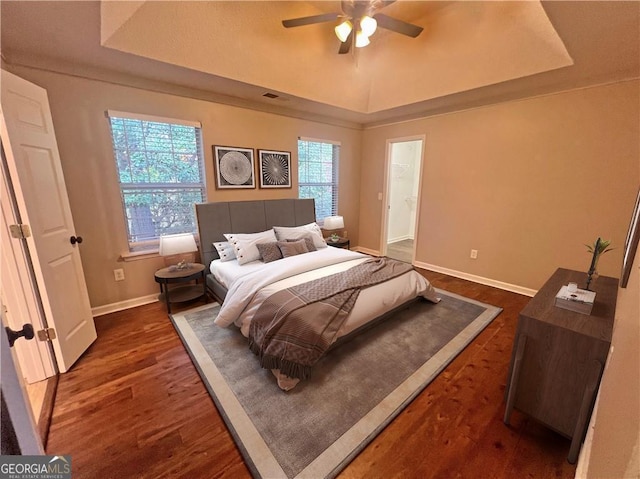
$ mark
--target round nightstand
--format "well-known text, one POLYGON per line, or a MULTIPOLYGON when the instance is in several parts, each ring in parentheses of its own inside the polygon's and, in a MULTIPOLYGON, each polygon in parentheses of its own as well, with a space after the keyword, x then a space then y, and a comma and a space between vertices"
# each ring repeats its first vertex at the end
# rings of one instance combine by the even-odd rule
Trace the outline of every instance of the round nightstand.
POLYGON ((339 248, 348 249, 350 249, 350 243, 349 239, 345 238, 339 237, 339 239, 335 242, 328 238, 326 240, 327 245, 339 248))
POLYGON ((206 302, 205 266, 199 263, 190 263, 188 268, 181 269, 177 269, 173 266, 160 269, 155 274, 155 281, 159 283, 160 287, 160 293, 159 300, 165 301, 168 313, 171 314, 171 303, 177 303, 189 301, 204 297, 206 302), (182 285, 169 288, 169 284, 174 283, 187 283, 195 280, 197 284, 182 285))

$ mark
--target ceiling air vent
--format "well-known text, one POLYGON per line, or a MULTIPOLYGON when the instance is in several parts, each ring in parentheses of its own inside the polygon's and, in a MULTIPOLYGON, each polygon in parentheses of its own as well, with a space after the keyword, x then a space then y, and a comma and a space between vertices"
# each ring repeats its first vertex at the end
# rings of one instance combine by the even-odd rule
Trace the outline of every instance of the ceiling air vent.
POLYGON ((267 92, 268 93, 264 93, 263 96, 271 99, 275 99, 279 97, 279 95, 273 93, 267 92))

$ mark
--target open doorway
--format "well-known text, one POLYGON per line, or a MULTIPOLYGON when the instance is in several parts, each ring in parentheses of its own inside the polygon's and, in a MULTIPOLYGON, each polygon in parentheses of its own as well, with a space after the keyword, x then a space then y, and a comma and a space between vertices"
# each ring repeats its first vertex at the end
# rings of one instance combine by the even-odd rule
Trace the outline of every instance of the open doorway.
POLYGON ((417 224, 424 137, 389 140, 387 152, 387 189, 386 230, 384 240, 384 249, 386 256, 409 263, 413 263, 415 256, 415 244, 417 224))

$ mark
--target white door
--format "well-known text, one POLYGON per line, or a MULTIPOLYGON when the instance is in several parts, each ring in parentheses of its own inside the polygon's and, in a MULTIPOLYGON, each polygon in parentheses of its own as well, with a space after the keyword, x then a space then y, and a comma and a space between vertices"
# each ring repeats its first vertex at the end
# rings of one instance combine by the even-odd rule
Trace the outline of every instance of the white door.
POLYGON ((0 129, 8 167, 22 221, 30 227, 31 235, 27 240, 29 250, 46 320, 49 328, 53 328, 52 343, 60 372, 66 372, 97 337, 83 273, 78 243, 71 244, 76 237, 46 92, 44 89, 2 70, 1 74, 0 129))
MULTIPOLYGON (((0 230, 0 297, 6 308, 4 319, 9 327, 16 331, 20 330, 25 323, 31 323, 35 331, 44 329, 46 323, 40 303, 39 294, 30 263, 26 240, 13 237, 11 233, 11 226, 22 223, 9 179, 3 145, 1 152, 2 159, 0 189, 0 201, 2 213, 2 224, 0 230)), ((43 380, 56 374, 53 352, 49 343, 41 341, 21 341, 15 343, 14 348, 23 376, 28 384, 43 380)))

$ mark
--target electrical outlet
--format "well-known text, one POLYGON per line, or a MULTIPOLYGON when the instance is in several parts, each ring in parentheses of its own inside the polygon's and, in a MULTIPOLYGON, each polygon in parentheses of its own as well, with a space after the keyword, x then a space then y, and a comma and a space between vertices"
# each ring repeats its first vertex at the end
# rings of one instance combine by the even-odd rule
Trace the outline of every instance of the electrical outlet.
POLYGON ((125 280, 125 276, 124 271, 123 269, 115 269, 113 270, 115 281, 121 281, 125 280))
POLYGON ((344 238, 348 238, 348 234, 347 230, 344 230, 343 232, 343 236, 344 238))
POLYGON ((470 258, 473 259, 477 259, 478 251, 479 250, 472 249, 470 253, 470 258))

